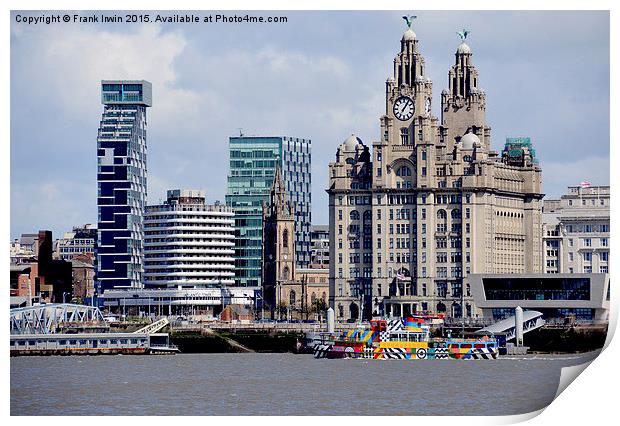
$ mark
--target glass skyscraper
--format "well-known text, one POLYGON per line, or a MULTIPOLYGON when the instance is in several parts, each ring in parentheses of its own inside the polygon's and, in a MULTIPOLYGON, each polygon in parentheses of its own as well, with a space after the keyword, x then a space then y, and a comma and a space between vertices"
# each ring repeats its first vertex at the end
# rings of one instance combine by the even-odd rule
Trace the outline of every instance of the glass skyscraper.
POLYGON ((104 290, 114 288, 143 288, 143 217, 147 193, 146 168, 146 108, 152 105, 152 83, 142 80, 103 80, 102 85, 102 103, 104 107, 97 138, 98 230, 96 256, 96 281, 97 291, 100 295, 104 290))
POLYGON ((287 137, 273 137, 241 136, 229 138, 230 171, 228 177, 228 189, 225 202, 235 211, 235 285, 255 287, 261 286, 262 234, 262 203, 267 201, 277 163, 279 162, 288 195, 288 199, 295 204, 295 228, 296 262, 299 267, 308 267, 310 260, 311 192, 311 141, 307 139, 287 137))

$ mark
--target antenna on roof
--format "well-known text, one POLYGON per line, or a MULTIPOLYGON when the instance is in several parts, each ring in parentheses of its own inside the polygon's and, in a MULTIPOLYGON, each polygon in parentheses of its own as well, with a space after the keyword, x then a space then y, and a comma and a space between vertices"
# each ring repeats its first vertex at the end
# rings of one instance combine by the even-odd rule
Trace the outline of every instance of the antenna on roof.
POLYGON ((238 128, 239 130, 239 136, 242 137, 244 136, 242 129, 243 128, 238 128))

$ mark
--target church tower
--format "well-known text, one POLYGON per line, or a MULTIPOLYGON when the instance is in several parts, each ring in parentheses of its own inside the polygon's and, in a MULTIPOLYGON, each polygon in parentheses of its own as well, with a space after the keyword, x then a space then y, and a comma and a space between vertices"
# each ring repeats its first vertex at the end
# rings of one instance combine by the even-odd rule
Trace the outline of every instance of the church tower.
POLYGON ((283 285, 295 282, 295 207, 287 198, 285 186, 279 165, 276 169, 268 203, 263 203, 263 294, 265 307, 273 313, 285 296, 282 291, 283 285))
POLYGON ((471 48, 465 41, 469 33, 468 29, 456 33, 461 37, 461 42, 457 48, 455 55, 455 63, 448 72, 448 88, 443 90, 441 97, 441 106, 442 118, 440 132, 440 139, 445 143, 448 152, 452 151, 455 145, 460 143, 462 137, 468 133, 474 134, 479 140, 482 148, 487 151, 491 149, 490 135, 491 129, 486 124, 485 114, 486 106, 486 93, 479 88, 478 72, 473 64, 471 48))

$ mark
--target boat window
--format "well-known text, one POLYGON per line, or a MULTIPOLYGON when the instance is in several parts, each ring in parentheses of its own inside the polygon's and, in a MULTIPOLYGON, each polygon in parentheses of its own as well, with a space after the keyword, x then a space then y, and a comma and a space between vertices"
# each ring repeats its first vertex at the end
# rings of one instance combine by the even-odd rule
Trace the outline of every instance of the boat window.
POLYGON ((28 345, 34 346, 35 344, 36 346, 36 342, 34 340, 30 340, 29 342, 28 340, 28 345))
POLYGON ((476 344, 475 343, 474 348, 480 349, 478 348, 485 348, 485 344, 476 344))
POLYGON ((470 344, 461 344, 461 348, 470 348, 473 346, 470 344))
POLYGON ((66 345, 67 341, 65 340, 60 340, 59 343, 61 345, 66 345))
POLYGON ((120 344, 127 344, 127 339, 121 339, 120 342, 120 344))
POLYGON ((131 339, 131 344, 137 344, 138 340, 136 339, 131 339))
POLYGON ((87 341, 85 340, 80 340, 80 345, 86 345, 87 341))
POLYGON ((77 343, 77 341, 75 340, 70 340, 69 343, 71 345, 76 345, 77 343))
POLYGON ((109 341, 111 342, 109 343, 113 344, 117 344, 117 340, 115 339, 109 341))

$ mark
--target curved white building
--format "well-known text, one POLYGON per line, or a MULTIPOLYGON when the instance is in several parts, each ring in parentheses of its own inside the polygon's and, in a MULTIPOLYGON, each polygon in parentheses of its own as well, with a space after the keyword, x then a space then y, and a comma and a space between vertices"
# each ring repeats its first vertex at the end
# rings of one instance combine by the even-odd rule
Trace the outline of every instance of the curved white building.
POLYGON ((159 205, 146 206, 144 247, 145 251, 145 285, 151 287, 175 287, 179 288, 208 287, 226 287, 234 284, 234 214, 231 208, 224 205, 205 205, 205 191, 191 190, 168 190, 167 201, 159 205))

